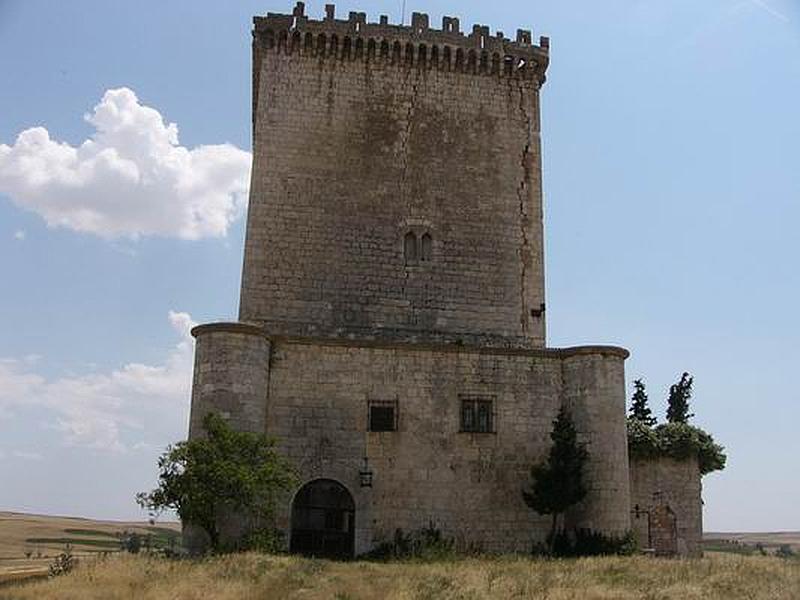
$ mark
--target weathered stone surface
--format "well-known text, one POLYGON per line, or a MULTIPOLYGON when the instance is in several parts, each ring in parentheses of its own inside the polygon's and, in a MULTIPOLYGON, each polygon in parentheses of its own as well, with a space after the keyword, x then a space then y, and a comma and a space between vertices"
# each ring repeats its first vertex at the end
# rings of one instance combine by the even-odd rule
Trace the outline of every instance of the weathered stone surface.
POLYGON ((208 412, 217 412, 227 419, 233 427, 242 431, 262 432, 266 425, 266 418, 269 371, 270 343, 263 331, 257 328, 240 324, 228 324, 224 326, 216 325, 198 327, 192 332, 196 339, 194 374, 192 392, 192 408, 190 416, 189 438, 202 434, 202 420, 208 412))
MULTIPOLYGON (((222 413, 238 429, 274 434, 305 482, 332 479, 347 487, 355 502, 355 553, 365 552, 401 529, 408 531, 434 524, 461 544, 491 551, 528 551, 534 541, 543 541, 551 521, 530 511, 521 498, 532 465, 546 458, 553 421, 561 406, 568 406, 591 456, 587 468, 588 498, 566 516, 568 525, 619 535, 630 527, 630 487, 625 425, 624 364, 628 351, 612 347, 545 349, 544 285, 539 93, 548 61, 548 40, 532 46, 530 33, 522 30, 513 42, 478 25, 465 37, 456 18, 445 18, 442 31, 431 30, 426 15, 415 15, 412 28, 368 23, 362 13, 352 13, 348 21, 307 19, 300 3, 293 14, 256 18, 254 36, 254 163, 240 308, 241 323, 198 326, 190 437, 198 435, 201 419, 210 409, 222 413), (490 433, 462 433, 462 398, 478 398, 491 403, 493 426, 490 433), (375 402, 392 402, 397 411, 397 431, 368 432, 368 405, 375 402), (366 457, 373 473, 373 487, 360 487, 359 473, 366 457)), ((291 497, 279 507, 279 526, 291 533, 291 497)), ((225 527, 235 533, 242 522, 234 519, 225 527)))
MULTIPOLYGON (((356 552, 365 551, 380 541, 390 540, 396 528, 410 531, 434 523, 449 537, 493 551, 529 551, 533 540, 543 541, 550 519, 536 516, 522 501, 521 489, 529 480, 529 468, 543 457, 550 445, 549 434, 562 401, 562 358, 556 353, 496 354, 471 350, 360 347, 279 342, 275 345, 270 382, 268 431, 283 440, 283 448, 300 468, 304 479, 335 478, 349 488, 356 501, 356 552), (459 396, 467 393, 494 398, 495 429, 494 433, 460 433, 459 396), (398 432, 367 433, 367 408, 369 400, 394 400, 399 410, 398 432), (365 455, 374 470, 373 488, 359 488, 358 473, 365 455)), ((581 518, 576 524, 610 532, 627 529, 627 484, 620 511, 596 509, 590 522, 581 518)), ((600 459, 601 467, 591 467, 594 494, 605 502, 616 470, 628 484, 624 465, 600 459)), ((603 429, 613 429, 620 412, 610 409, 610 417, 600 414, 597 421, 578 428, 594 441, 592 450, 599 454, 603 429)), ((598 356, 598 370, 621 367, 621 356, 598 356)))
POLYGON ((585 354, 565 358, 563 362, 563 398, 574 419, 580 440, 587 444, 589 459, 586 480, 589 491, 587 498, 570 512, 568 522, 577 526, 606 532, 615 535, 622 535, 630 529, 627 433, 625 418, 624 363, 618 357, 599 354, 585 354))
POLYGON ((702 554, 702 485, 697 459, 688 459, 680 461, 670 458, 659 458, 655 459, 632 459, 630 466, 630 477, 632 520, 632 527, 641 548, 651 547, 659 540, 665 537, 666 533, 659 530, 652 516, 659 507, 668 507, 674 514, 677 531, 677 552, 682 555, 697 556, 702 554), (637 507, 640 515, 636 519, 637 507))
POLYGON ((357 33, 352 22, 316 22, 272 15, 256 19, 254 49, 257 90, 254 112, 254 162, 241 299, 240 320, 263 323, 271 334, 334 335, 425 340, 476 340, 497 345, 544 346, 544 318, 539 312, 544 301, 539 89, 547 52, 538 47, 489 38, 486 56, 513 56, 534 66, 509 73, 483 71, 468 58, 480 51, 480 39, 449 34, 440 40, 433 32, 414 33, 411 28, 366 26, 357 33), (404 236, 432 236, 431 259, 407 261, 404 256, 404 236), (400 57, 394 57, 394 45, 403 43, 400 57), (442 61, 430 62, 435 47, 442 61), (444 63, 445 48, 449 49, 451 64, 444 63), (381 57, 384 42, 393 50, 381 57), (424 45, 426 62, 419 62, 424 45))

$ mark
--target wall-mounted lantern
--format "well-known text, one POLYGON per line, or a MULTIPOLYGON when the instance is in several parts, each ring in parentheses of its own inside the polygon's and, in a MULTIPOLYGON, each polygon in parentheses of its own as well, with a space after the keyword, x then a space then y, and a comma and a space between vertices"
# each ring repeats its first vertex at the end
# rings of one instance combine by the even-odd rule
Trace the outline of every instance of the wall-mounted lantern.
POLYGON ((372 487, 373 479, 373 472, 369 465, 368 458, 365 456, 363 459, 363 465, 359 473, 360 487, 372 487))

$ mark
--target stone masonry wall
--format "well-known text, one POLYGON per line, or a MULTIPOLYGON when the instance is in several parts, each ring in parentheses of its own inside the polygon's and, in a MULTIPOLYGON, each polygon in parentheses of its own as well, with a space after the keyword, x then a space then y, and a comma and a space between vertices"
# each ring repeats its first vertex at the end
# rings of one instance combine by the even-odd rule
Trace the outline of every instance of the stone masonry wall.
POLYGON ((625 418, 625 396, 624 361, 618 356, 585 351, 565 358, 563 364, 564 401, 573 416, 579 435, 579 441, 586 443, 589 456, 586 481, 589 492, 587 498, 571 511, 567 520, 569 525, 599 530, 616 535, 624 535, 630 528, 629 505, 630 493, 628 471, 627 432, 625 418))
MULTIPOLYGON (((640 511, 648 511, 659 504, 668 505, 677 517, 678 551, 680 555, 699 556, 702 552, 702 484, 697 461, 692 459, 679 461, 669 458, 656 459, 631 459, 630 468, 631 508, 633 512, 638 504, 640 511), (660 496, 654 497, 657 492, 660 496)), ((640 514, 639 518, 632 518, 632 527, 641 548, 648 548, 647 514, 640 514)))
MULTIPOLYGON (((277 341, 273 347, 269 397, 268 433, 278 437, 285 452, 300 468, 302 483, 319 478, 336 479, 348 488, 356 501, 356 553, 364 552, 383 540, 390 540, 398 527, 408 532, 435 523, 444 534, 491 551, 528 552, 534 539, 542 542, 550 525, 549 518, 536 515, 522 500, 521 488, 529 482, 529 467, 543 459, 550 445, 549 433, 563 397, 562 353, 558 351, 496 352, 449 348, 377 347, 277 341), (495 434, 460 433, 460 393, 495 399, 495 434), (368 401, 397 401, 399 431, 383 433, 367 432, 368 401), (374 472, 374 487, 361 489, 357 475, 366 455, 374 472)), ((603 508, 599 503, 616 501, 603 486, 627 477, 627 464, 606 459, 615 449, 613 436, 608 440, 600 433, 624 427, 624 411, 604 410, 598 407, 617 395, 601 389, 590 412, 597 422, 578 427, 581 435, 591 440, 590 452, 601 457, 592 464, 592 494, 598 498, 587 522, 580 514, 574 524, 616 534, 627 517, 627 496, 620 516, 615 503, 603 508)), ((605 349, 594 353, 609 355, 591 365, 592 375, 583 379, 584 392, 591 397, 591 384, 614 385, 625 351, 605 349), (600 374, 607 367, 612 375, 600 374)), ((289 504, 281 515, 281 526, 289 528, 289 504)))
MULTIPOLYGON (((217 412, 235 429, 242 431, 261 432, 265 430, 267 420, 270 343, 262 329, 239 323, 225 323, 196 327, 192 332, 196 339, 189 432, 190 440, 204 435, 202 424, 204 417, 210 412, 217 412)), ((223 543, 236 542, 252 525, 252 519, 246 514, 225 513, 218 523, 223 543)), ((183 541, 186 548, 195 553, 202 553, 208 546, 209 538, 203 530, 189 522, 183 522, 183 541)))
MULTIPOLYGON (((456 43, 449 66, 420 56, 427 33, 418 34, 415 44, 381 58, 381 41, 417 35, 408 28, 372 26, 376 36, 360 38, 358 22, 311 22, 300 18, 289 40, 277 40, 288 31, 275 30, 268 44, 264 28, 292 25, 292 17, 269 16, 259 27, 254 44, 255 95, 254 162, 239 319, 263 324, 274 335, 350 336, 428 341, 437 340, 540 347, 544 345, 544 296, 539 89, 544 74, 493 72, 489 64, 483 72, 467 55, 457 69, 456 43), (431 260, 405 261, 404 235, 432 236, 431 260), (352 30, 352 38, 332 40, 331 31, 352 30), (377 45, 370 52, 367 39, 377 45)), ((447 39, 502 48, 506 42, 441 34, 447 39)), ((547 54, 529 41, 513 47, 527 56, 547 54)))
POLYGON ((227 419, 234 428, 243 431, 263 432, 266 424, 267 396, 269 373, 270 342, 261 329, 241 324, 220 324, 197 327, 193 332, 196 338, 195 355, 189 434, 190 439, 202 434, 202 420, 208 412, 215 411, 227 419))

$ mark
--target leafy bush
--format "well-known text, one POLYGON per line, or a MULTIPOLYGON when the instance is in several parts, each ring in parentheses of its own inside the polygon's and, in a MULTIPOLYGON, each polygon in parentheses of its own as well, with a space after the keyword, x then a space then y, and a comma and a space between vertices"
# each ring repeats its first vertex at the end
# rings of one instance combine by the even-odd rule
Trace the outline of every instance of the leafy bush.
POLYGON ((245 536, 239 545, 236 549, 238 551, 253 551, 268 554, 278 554, 286 551, 286 542, 285 535, 282 531, 272 528, 262 528, 251 532, 245 536))
POLYGON ((610 536, 587 528, 577 528, 570 532, 563 530, 559 531, 552 540, 548 539, 546 546, 541 544, 534 547, 534 554, 545 555, 551 549, 549 555, 560 558, 567 558, 612 555, 632 555, 638 550, 634 534, 630 531, 622 536, 610 536))
POLYGON ((208 536, 212 551, 227 551, 221 539, 220 520, 225 513, 246 513, 260 523, 271 523, 278 498, 292 488, 296 482, 296 474, 289 461, 276 450, 276 441, 266 435, 236 431, 218 414, 210 413, 203 419, 203 427, 207 435, 171 446, 158 460, 159 480, 157 489, 136 495, 139 505, 156 513, 171 509, 177 512, 182 521, 202 528, 208 536))
POLYGON ((629 418, 627 421, 627 432, 629 455, 638 458, 654 458, 662 454, 660 440, 656 430, 640 420, 635 418, 629 418))
POLYGON ((381 543, 368 553, 362 555, 360 559, 373 560, 412 559, 424 561, 438 561, 452 559, 463 553, 457 552, 455 541, 451 538, 445 538, 432 521, 427 527, 407 534, 400 529, 395 530, 394 540, 381 543))
POLYGON ((59 554, 49 566, 48 571, 48 575, 50 578, 70 573, 75 567, 77 565, 78 559, 73 556, 71 545, 67 544, 63 552, 59 554))
POLYGON ((698 427, 684 423, 670 423, 659 425, 654 428, 649 427, 644 423, 636 419, 628 418, 628 443, 630 456, 636 458, 646 458, 667 457, 679 460, 685 460, 691 457, 697 458, 701 475, 705 475, 711 472, 724 469, 727 458, 721 445, 717 444, 711 435, 698 427))
POLYGON ((135 532, 126 531, 121 534, 120 539, 120 546, 121 550, 133 554, 138 554, 142 547, 142 536, 135 532))

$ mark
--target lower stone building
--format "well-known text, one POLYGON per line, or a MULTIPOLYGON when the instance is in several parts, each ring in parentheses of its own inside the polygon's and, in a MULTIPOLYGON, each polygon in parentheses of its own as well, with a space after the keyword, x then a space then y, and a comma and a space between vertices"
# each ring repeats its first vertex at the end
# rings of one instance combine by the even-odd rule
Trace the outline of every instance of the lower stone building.
POLYGON ((645 459, 637 458, 630 460, 630 483, 632 512, 631 525, 639 548, 651 548, 659 555, 699 556, 702 552, 702 490, 700 469, 696 457, 679 460, 667 457, 645 459))
POLYGON ((521 491, 529 481, 531 466, 547 454, 553 422, 562 404, 568 407, 589 453, 587 499, 567 516, 568 525, 622 536, 630 527, 630 493, 625 420, 624 361, 628 352, 611 346, 564 349, 491 349, 446 345, 432 345, 297 338, 271 339, 261 327, 239 324, 215 324, 196 328, 196 360, 190 437, 197 435, 205 412, 217 411, 239 430, 264 431, 279 438, 280 448, 298 468, 306 487, 321 486, 320 496, 347 500, 339 516, 309 489, 299 489, 297 498, 283 507, 279 523, 297 549, 297 535, 317 535, 322 549, 334 536, 347 554, 360 554, 393 537, 396 530, 415 531, 433 522, 445 535, 469 546, 497 552, 527 552, 534 541, 543 541, 550 524, 549 517, 536 515, 523 501, 521 491), (317 517, 320 523, 312 527, 307 522, 317 517), (369 486, 361 477, 369 472, 369 486))

